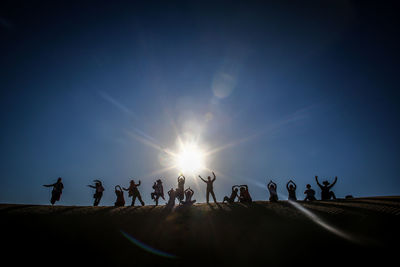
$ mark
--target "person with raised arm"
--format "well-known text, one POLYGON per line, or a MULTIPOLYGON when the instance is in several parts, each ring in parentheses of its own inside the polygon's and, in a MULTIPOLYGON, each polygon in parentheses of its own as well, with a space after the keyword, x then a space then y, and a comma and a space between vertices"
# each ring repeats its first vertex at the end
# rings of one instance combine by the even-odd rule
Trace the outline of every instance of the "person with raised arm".
POLYGON ((94 201, 94 205, 92 206, 98 206, 102 197, 103 193, 104 189, 105 190, 103 186, 102 187, 102 182, 99 180, 94 180, 95 184, 94 186, 92 185, 88 185, 88 187, 95 189, 95 194, 93 195, 94 201))
POLYGON ((185 193, 184 187, 185 181, 185 176, 181 175, 177 178, 178 183, 178 187, 176 191, 176 196, 180 202, 181 203, 183 202, 185 193))
POLYGON ((331 188, 335 185, 337 181, 337 177, 335 177, 335 179, 333 183, 331 184, 326 180, 322 182, 324 184, 322 185, 320 184, 318 180, 318 176, 315 176, 316 181, 318 186, 320 187, 321 191, 321 200, 330 200, 331 198, 336 199, 336 197, 333 191, 330 191, 331 188))
POLYGON ((237 196, 238 198, 238 187, 239 187, 238 185, 234 185, 233 187, 232 185, 232 191, 230 197, 226 196, 224 197, 223 202, 224 203, 225 201, 229 203, 230 204, 234 203, 236 198, 237 196))
POLYGON ((193 194, 194 196, 194 192, 190 187, 188 188, 184 191, 185 195, 185 201, 182 203, 186 205, 191 205, 195 203, 196 201, 197 200, 192 200, 193 194))
POLYGON ((207 180, 204 180, 199 174, 199 178, 204 182, 207 184, 206 195, 206 201, 208 205, 209 203, 209 195, 211 194, 215 203, 217 203, 215 195, 213 189, 213 183, 216 179, 216 176, 214 172, 212 172, 212 173, 214 177, 212 180, 210 176, 208 176, 207 180))
POLYGON ((129 188, 123 188, 123 190, 128 191, 128 196, 131 197, 132 197, 132 201, 131 206, 135 206, 134 205, 137 197, 143 207, 145 205, 142 199, 139 191, 137 187, 140 186, 141 182, 140 179, 138 184, 135 184, 134 180, 132 180, 131 179, 129 188))
POLYGON ((52 196, 50 201, 52 205, 54 205, 56 201, 59 201, 62 193, 62 191, 64 187, 62 182, 62 178, 60 177, 59 176, 56 183, 47 185, 42 185, 45 187, 53 187, 52 192, 52 196))
POLYGON ((242 203, 252 203, 252 199, 249 192, 248 187, 247 185, 240 185, 240 189, 239 192, 240 190, 239 201, 242 203))
MULTIPOLYGON (((158 179, 153 185, 154 192, 151 193, 151 198, 156 202, 156 206, 158 205, 158 201, 160 197, 164 200, 165 200, 164 195, 163 187, 161 179, 158 179)), ((175 189, 175 193, 176 195, 176 191, 175 189)))
POLYGON ((278 201, 277 188, 276 182, 275 184, 271 179, 267 186, 268 190, 269 190, 270 196, 269 201, 274 202, 278 201))
POLYGON ((166 205, 170 207, 174 207, 175 203, 176 193, 176 189, 175 191, 172 187, 167 193, 169 197, 169 199, 166 205))
POLYGON ((117 197, 117 199, 114 205, 117 207, 120 207, 125 205, 125 203, 123 191, 120 185, 116 185, 115 188, 115 193, 117 197))
POLYGON ((286 185, 286 187, 288 191, 288 200, 295 201, 297 201, 296 192, 297 186, 291 179, 286 185))

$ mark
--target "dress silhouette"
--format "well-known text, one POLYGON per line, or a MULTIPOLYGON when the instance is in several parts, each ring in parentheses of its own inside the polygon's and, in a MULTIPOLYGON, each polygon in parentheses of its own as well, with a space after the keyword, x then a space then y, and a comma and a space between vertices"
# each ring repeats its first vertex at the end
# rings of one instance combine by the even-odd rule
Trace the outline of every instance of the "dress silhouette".
POLYGON ((122 188, 118 185, 116 186, 115 187, 115 193, 117 197, 117 199, 115 203, 115 206, 121 207, 119 206, 124 206, 125 204, 124 196, 122 188))
POLYGON ((184 199, 184 195, 185 189, 184 191, 185 177, 182 175, 181 174, 178 178, 178 188, 176 190, 176 197, 180 202, 181 203, 182 203, 184 199))
POLYGON ((64 187, 62 182, 62 178, 60 177, 59 176, 56 183, 47 185, 42 185, 45 187, 53 187, 51 200, 50 201, 53 206, 57 200, 58 201, 59 201, 62 193, 62 191, 64 187))
POLYGON ((165 200, 164 195, 163 187, 162 182, 159 178, 153 185, 154 192, 151 193, 151 198, 156 202, 156 206, 158 205, 158 201, 160 197, 164 200, 165 200))

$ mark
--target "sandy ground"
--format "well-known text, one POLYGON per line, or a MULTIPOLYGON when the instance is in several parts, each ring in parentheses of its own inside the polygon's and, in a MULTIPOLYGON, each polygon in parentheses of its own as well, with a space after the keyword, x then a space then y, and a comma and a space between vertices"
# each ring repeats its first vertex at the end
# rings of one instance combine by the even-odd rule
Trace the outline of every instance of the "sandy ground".
POLYGON ((317 201, 312 203, 280 201, 276 203, 258 201, 250 205, 236 204, 196 204, 192 206, 176 206, 172 209, 165 206, 123 207, 47 206, 31 205, 0 204, 1 238, 3 244, 2 259, 11 259, 14 264, 69 265, 131 265, 190 266, 195 265, 268 266, 329 266, 371 264, 389 264, 392 259, 398 261, 400 230, 400 197, 375 197, 330 201, 317 201))

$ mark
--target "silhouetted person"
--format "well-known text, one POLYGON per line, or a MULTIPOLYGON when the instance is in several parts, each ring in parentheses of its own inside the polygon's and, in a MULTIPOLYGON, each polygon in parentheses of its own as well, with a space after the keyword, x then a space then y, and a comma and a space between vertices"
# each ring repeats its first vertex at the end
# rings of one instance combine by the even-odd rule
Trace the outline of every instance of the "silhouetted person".
POLYGON ((329 190, 334 186, 337 181, 337 177, 335 177, 335 179, 333 183, 331 185, 327 180, 323 181, 323 185, 320 184, 318 180, 318 176, 315 176, 316 181, 318 186, 320 187, 321 191, 321 200, 330 200, 331 198, 336 199, 335 193, 329 190))
POLYGON ((215 173, 213 172, 212 171, 214 178, 213 177, 212 181, 210 176, 209 175, 207 180, 204 180, 199 174, 199 178, 204 182, 207 184, 206 195, 206 199, 207 205, 209 202, 209 195, 211 194, 215 203, 217 203, 215 195, 213 189, 213 183, 216 179, 215 173))
POLYGON ((240 190, 239 201, 242 203, 252 203, 252 199, 250 195, 248 190, 248 186, 246 185, 240 185, 240 189, 239 192, 240 190))
POLYGON ((94 196, 93 194, 94 202, 94 206, 98 206, 102 197, 103 193, 104 189, 105 190, 103 186, 102 187, 102 182, 98 180, 94 180, 96 186, 90 185, 87 186, 93 188, 96 190, 94 196))
POLYGON ((314 201, 316 200, 315 195, 315 190, 312 189, 310 184, 307 184, 306 187, 307 188, 304 193, 306 196, 304 200, 305 201, 314 201))
POLYGON ((151 194, 151 198, 156 202, 156 206, 158 205, 158 201, 160 197, 164 200, 165 200, 164 195, 163 187, 162 182, 159 178, 153 185, 154 192, 152 193, 151 194))
POLYGON ((296 193, 297 186, 291 179, 286 185, 286 187, 288 191, 288 200, 296 201, 297 200, 296 193))
POLYGON ((172 187, 167 193, 169 197, 168 203, 165 205, 172 207, 175 205, 176 192, 172 187))
POLYGON ((224 197, 223 202, 224 203, 225 201, 231 204, 235 202, 236 197, 238 197, 238 185, 234 185, 233 187, 232 185, 232 191, 230 197, 226 196, 224 197))
POLYGON ((267 185, 270 195, 269 201, 274 202, 278 201, 277 188, 276 182, 275 184, 272 180, 267 184, 269 185, 267 185))
POLYGON ((48 187, 53 187, 52 192, 52 196, 50 201, 53 206, 57 200, 58 201, 59 201, 62 193, 62 191, 64 187, 62 182, 62 178, 60 177, 59 176, 56 183, 47 185, 43 185, 43 186, 48 187))
POLYGON ((132 180, 131 179, 129 188, 123 188, 123 190, 128 191, 128 197, 132 197, 132 201, 131 206, 135 206, 134 205, 137 197, 143 207, 145 205, 142 199, 139 191, 137 187, 140 186, 141 182, 140 179, 138 184, 135 184, 134 180, 132 180))
POLYGON ((118 185, 116 186, 115 187, 115 193, 117 197, 117 199, 115 203, 115 206, 119 206, 117 207, 124 206, 125 204, 125 202, 122 188, 118 185))
POLYGON ((188 188, 184 191, 185 195, 185 199, 186 198, 184 202, 182 203, 186 205, 191 205, 195 203, 196 201, 197 200, 192 200, 193 194, 194 196, 194 192, 190 187, 188 188))
POLYGON ((178 178, 178 188, 176 190, 176 197, 180 202, 181 203, 182 203, 184 198, 184 194, 185 190, 184 191, 185 177, 182 175, 181 174, 178 178))

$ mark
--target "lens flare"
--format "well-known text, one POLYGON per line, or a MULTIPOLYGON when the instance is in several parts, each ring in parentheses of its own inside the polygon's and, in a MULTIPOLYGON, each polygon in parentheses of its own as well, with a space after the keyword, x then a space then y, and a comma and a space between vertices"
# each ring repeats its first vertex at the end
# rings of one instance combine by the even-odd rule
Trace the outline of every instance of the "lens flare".
POLYGON ((204 161, 204 153, 200 150, 196 144, 192 143, 188 144, 183 144, 181 148, 181 150, 177 155, 175 159, 176 160, 175 164, 180 172, 185 174, 186 173, 194 174, 201 170, 205 168, 204 161))

